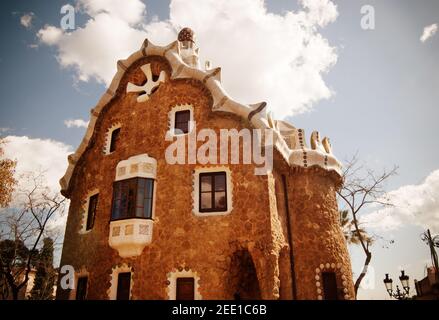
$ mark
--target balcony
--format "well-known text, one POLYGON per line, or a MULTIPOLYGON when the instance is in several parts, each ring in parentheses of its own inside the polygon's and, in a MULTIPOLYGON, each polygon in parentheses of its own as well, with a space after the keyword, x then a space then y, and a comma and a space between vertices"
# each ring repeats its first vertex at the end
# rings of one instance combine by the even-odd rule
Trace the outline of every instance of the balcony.
POLYGON ((110 221, 110 230, 109 243, 110 247, 118 251, 119 255, 124 258, 139 256, 147 244, 151 243, 153 228, 153 220, 147 219, 140 219, 133 218, 129 219, 110 221))
POLYGON ((123 258, 139 256, 147 244, 151 243, 153 230, 154 194, 154 186, 156 175, 156 160, 150 157, 146 154, 141 154, 119 162, 116 168, 116 176, 113 185, 113 193, 112 208, 109 237, 109 246, 118 251, 119 255, 123 258))

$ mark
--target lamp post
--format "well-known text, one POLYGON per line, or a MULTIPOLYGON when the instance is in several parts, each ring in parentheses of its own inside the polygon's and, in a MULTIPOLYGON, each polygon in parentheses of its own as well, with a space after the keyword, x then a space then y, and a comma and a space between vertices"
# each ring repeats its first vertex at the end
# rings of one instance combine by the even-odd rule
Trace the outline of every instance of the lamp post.
POLYGON ((389 274, 385 274, 385 278, 383 281, 387 291, 390 297, 392 298, 392 297, 398 300, 405 300, 409 298, 409 293, 410 289, 409 282, 409 276, 405 274, 404 270, 401 270, 401 274, 399 277, 400 280, 403 288, 403 292, 402 289, 401 291, 398 285, 396 286, 396 290, 394 293, 393 286, 393 281, 390 277, 389 279, 389 274))

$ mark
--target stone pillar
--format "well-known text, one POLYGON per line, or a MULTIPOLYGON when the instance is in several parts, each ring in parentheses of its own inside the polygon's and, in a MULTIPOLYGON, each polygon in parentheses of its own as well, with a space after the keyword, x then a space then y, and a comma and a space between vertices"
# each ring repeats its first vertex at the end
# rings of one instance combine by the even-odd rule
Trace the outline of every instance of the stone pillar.
POLYGON ((297 294, 297 299, 325 299, 322 280, 322 272, 334 272, 336 276, 338 299, 354 299, 354 291, 350 258, 344 237, 340 227, 336 191, 341 182, 341 178, 335 173, 314 167, 315 168, 293 168, 287 178, 288 200, 290 215, 290 222, 293 241, 297 294))

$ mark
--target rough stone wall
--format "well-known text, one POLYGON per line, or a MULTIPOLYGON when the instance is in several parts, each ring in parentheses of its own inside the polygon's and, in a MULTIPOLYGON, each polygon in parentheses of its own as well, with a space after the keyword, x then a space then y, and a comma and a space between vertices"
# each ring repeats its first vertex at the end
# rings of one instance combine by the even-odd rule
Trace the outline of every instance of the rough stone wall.
POLYGON ((291 264, 290 241, 290 237, 288 227, 288 220, 283 184, 281 175, 288 174, 290 168, 286 163, 278 152, 274 152, 274 168, 273 172, 274 186, 274 192, 276 196, 277 210, 278 228, 277 232, 278 236, 279 257, 278 258, 280 286, 279 291, 279 298, 282 300, 289 300, 293 299, 293 278, 291 264))
POLYGON ((304 169, 294 168, 288 176, 288 193, 291 216, 291 225, 293 237, 295 268, 297 281, 297 299, 315 299, 324 298, 322 291, 321 271, 334 271, 336 274, 339 299, 350 299, 355 298, 352 277, 351 264, 346 244, 339 223, 339 216, 336 198, 336 187, 338 180, 334 175, 319 168, 312 168, 304 169))
MULTIPOLYGON (((168 273, 177 270, 190 269, 198 273, 200 290, 203 299, 234 299, 227 287, 233 254, 238 251, 247 249, 255 265, 262 299, 277 299, 274 277, 278 256, 273 241, 267 176, 254 176, 253 165, 229 165, 233 187, 233 212, 225 216, 196 217, 192 212, 193 169, 198 165, 168 165, 164 158, 166 148, 170 143, 165 140, 165 132, 169 129, 168 113, 175 105, 190 104, 194 105, 194 117, 199 131, 202 127, 216 129, 233 128, 239 129, 250 126, 234 115, 211 113, 211 95, 199 81, 187 80, 166 81, 145 103, 137 103, 135 94, 125 94, 127 81, 141 85, 146 79, 138 67, 150 61, 154 75, 161 70, 169 70, 169 66, 163 58, 151 57, 141 60, 128 70, 119 88, 117 96, 105 109, 99 118, 91 145, 77 164, 69 192, 71 200, 65 236, 61 265, 73 265, 77 271, 83 266, 89 273, 88 299, 106 299, 113 267, 126 262, 133 270, 133 280, 132 299, 167 299, 168 273), (152 243, 147 245, 139 257, 123 259, 108 245, 109 227, 111 212, 112 189, 117 162, 142 153, 146 153, 157 160, 157 170, 155 212, 152 243), (78 234, 82 223, 83 207, 87 193, 99 188, 99 198, 94 226, 90 233, 78 234), (122 123, 117 151, 109 155, 103 155, 106 132, 114 123, 122 123)), ((69 293, 59 288, 58 299, 66 299, 69 293)))

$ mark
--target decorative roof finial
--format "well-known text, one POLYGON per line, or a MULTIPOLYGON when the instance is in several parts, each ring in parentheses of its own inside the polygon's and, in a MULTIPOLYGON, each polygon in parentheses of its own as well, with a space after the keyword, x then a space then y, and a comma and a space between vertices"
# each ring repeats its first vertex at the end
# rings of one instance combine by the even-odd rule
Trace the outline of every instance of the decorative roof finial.
POLYGON ((185 27, 179 32, 178 37, 178 41, 182 42, 185 41, 189 41, 194 43, 195 37, 193 30, 187 27, 185 27))

